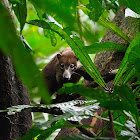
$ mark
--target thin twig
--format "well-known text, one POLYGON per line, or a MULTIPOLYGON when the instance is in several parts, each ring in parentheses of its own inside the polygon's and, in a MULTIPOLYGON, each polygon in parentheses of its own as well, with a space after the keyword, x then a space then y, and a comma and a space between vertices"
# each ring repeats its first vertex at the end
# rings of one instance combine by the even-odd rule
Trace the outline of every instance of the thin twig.
POLYGON ((107 112, 109 113, 110 125, 110 129, 112 133, 112 137, 115 138, 116 138, 116 135, 113 122, 113 116, 110 110, 107 112))

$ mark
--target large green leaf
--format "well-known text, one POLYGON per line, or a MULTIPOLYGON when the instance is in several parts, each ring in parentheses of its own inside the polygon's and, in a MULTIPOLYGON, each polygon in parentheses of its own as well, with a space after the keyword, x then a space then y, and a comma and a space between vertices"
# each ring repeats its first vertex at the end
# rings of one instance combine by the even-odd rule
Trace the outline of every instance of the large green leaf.
POLYGON ((128 7, 135 12, 139 14, 140 14, 140 8, 139 4, 140 6, 140 1, 138 0, 119 0, 119 3, 122 5, 126 5, 124 6, 128 7))
POLYGON ((136 62, 135 60, 135 65, 134 66, 136 70, 138 79, 139 83, 140 81, 140 65, 139 61, 140 63, 140 58, 137 58, 136 62))
POLYGON ((84 6, 85 5, 89 4, 89 0, 80 0, 80 4, 81 2, 84 6))
POLYGON ((25 3, 22 1, 24 0, 7 0, 12 3, 13 3, 17 2, 21 4, 25 3))
POLYGON ((29 21, 29 24, 35 25, 41 27, 45 29, 51 29, 49 30, 53 31, 62 37, 73 50, 78 58, 79 58, 80 62, 81 62, 85 69, 90 75, 100 86, 105 87, 106 85, 102 77, 96 67, 87 53, 82 49, 83 47, 80 41, 80 44, 79 41, 75 40, 69 36, 66 32, 57 25, 53 23, 46 22, 42 20, 31 20, 33 21, 29 21))
POLYGON ((37 67, 34 62, 32 57, 30 53, 27 49, 23 44, 18 36, 17 36, 14 25, 12 21, 12 19, 10 19, 10 17, 9 13, 5 7, 4 8, 1 2, 0 5, 0 11, 1 15, 0 24, 0 37, 1 39, 0 44, 0 48, 4 53, 9 55, 12 59, 16 72, 20 78, 30 91, 33 87, 37 87, 38 88, 38 92, 42 97, 45 101, 50 102, 50 97, 46 89, 44 80, 42 75, 37 67))
POLYGON ((122 83, 123 85, 129 83, 127 82, 131 82, 129 81, 134 78, 135 76, 136 78, 136 70, 133 65, 128 65, 126 72, 123 76, 122 79, 122 83))
POLYGON ((32 4, 36 7, 37 7, 54 18, 54 19, 64 27, 68 27, 67 26, 72 29, 77 30, 76 17, 76 7, 77 1, 75 0, 66 0, 68 1, 64 0, 38 0, 40 1, 36 0, 30 0, 32 4))
POLYGON ((123 101, 109 100, 107 101, 101 102, 100 106, 101 104, 101 106, 106 108, 110 110, 116 110, 123 111, 124 110, 129 111, 133 113, 135 113, 135 112, 131 106, 123 101))
POLYGON ((115 86, 113 94, 116 94, 120 96, 121 100, 121 101, 125 101, 125 102, 130 104, 133 109, 137 112, 136 109, 137 111, 136 101, 135 103, 135 98, 131 90, 128 86, 123 85, 121 86, 115 86))
POLYGON ((131 112, 137 116, 139 116, 138 109, 136 104, 134 95, 129 87, 125 85, 121 85, 123 86, 115 86, 114 91, 112 95, 113 95, 113 99, 115 97, 119 97, 117 98, 121 101, 109 100, 111 101, 105 101, 107 106, 108 106, 110 110, 111 108, 115 110, 115 109, 122 110, 130 111, 131 112), (114 105, 112 107, 111 104, 113 104, 114 101, 114 105), (121 107, 122 105, 122 109, 121 107))
POLYGON ((51 43, 53 47, 54 46, 55 48, 57 41, 55 35, 55 33, 50 30, 46 29, 44 29, 44 36, 51 39, 51 43))
POLYGON ((70 94, 75 93, 77 93, 88 98, 90 97, 90 98, 95 100, 97 99, 100 103, 100 101, 107 100, 109 97, 106 92, 105 92, 101 89, 88 88, 83 86, 83 85, 66 84, 64 84, 64 85, 58 92, 58 94, 66 93, 70 94))
POLYGON ((26 21, 27 15, 27 9, 26 4, 26 0, 22 0, 19 4, 19 2, 14 2, 12 6, 15 13, 19 22, 20 22, 20 32, 22 32, 24 26, 26 21))
POLYGON ((105 42, 103 43, 96 43, 89 46, 85 46, 83 47, 84 51, 85 51, 89 54, 94 54, 98 53, 102 51, 119 51, 117 52, 121 51, 119 52, 125 52, 127 49, 128 48, 122 45, 117 44, 112 42, 105 42))
POLYGON ((89 0, 89 3, 86 7, 91 11, 87 13, 89 14, 88 15, 90 19, 96 22, 97 20, 98 22, 99 17, 100 17, 104 10, 102 6, 102 1, 100 0, 89 0))
POLYGON ((17 139, 18 140, 31 140, 33 138, 37 138, 37 140, 44 140, 50 136, 55 130, 63 127, 66 122, 66 121, 62 119, 58 121, 51 126, 53 127, 50 127, 44 130, 34 126, 28 131, 26 135, 21 138, 17 139))
POLYGON ((129 52, 128 61, 129 63, 134 64, 136 60, 140 57, 140 44, 137 45, 132 48, 130 54, 129 52))
MULTIPOLYGON (((126 52, 121 64, 116 76, 115 77, 114 81, 114 85, 117 85, 118 84, 120 79, 125 71, 126 71, 128 63, 129 63, 129 61, 133 59, 133 56, 135 59, 135 55, 133 55, 131 59, 128 61, 128 57, 131 57, 130 52, 131 52, 133 47, 139 44, 140 44, 140 33, 138 34, 137 35, 133 40, 133 42, 132 40, 126 52)), ((137 53, 139 53, 138 51, 137 53)))
POLYGON ((123 86, 115 86, 113 94, 111 95, 112 97, 112 99, 106 100, 102 102, 101 103, 100 105, 109 109, 110 110, 116 110, 121 111, 121 112, 125 110, 125 111, 130 112, 132 113, 132 117, 133 116, 138 128, 140 127, 138 121, 139 123, 139 114, 137 106, 135 99, 135 97, 133 93, 129 87, 125 85, 121 85, 123 86))

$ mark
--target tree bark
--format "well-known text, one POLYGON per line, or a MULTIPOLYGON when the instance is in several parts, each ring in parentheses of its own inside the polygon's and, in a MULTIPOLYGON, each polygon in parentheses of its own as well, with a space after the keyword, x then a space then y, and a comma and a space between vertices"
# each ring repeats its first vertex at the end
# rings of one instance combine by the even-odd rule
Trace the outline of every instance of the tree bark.
MULTIPOLYGON (((13 66, 12 61, 10 58, 5 55, 0 51, 0 110, 6 109, 6 108, 11 106, 22 105, 24 104, 29 105, 30 103, 28 92, 26 88, 17 76, 13 66)), ((32 124, 31 111, 29 110, 23 110, 22 112, 11 115, 7 115, 7 113, 3 114, 0 114, 0 140, 10 140, 19 138, 26 134, 27 131, 31 128, 32 124)), ((10 13, 10 8, 7 0, 3 0, 3 3, 9 10, 10 13)), ((12 16, 11 18, 6 19, 8 20, 12 20, 12 16)))

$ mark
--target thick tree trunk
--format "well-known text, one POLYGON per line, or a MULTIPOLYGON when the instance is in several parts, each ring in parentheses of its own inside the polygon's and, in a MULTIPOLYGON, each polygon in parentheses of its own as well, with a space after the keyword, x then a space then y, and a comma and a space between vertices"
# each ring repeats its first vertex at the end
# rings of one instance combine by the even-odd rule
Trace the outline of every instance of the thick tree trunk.
MULTIPOLYGON (((0 110, 5 109, 8 107, 18 105, 22 105, 24 104, 29 105, 30 103, 29 96, 27 90, 23 84, 21 82, 17 76, 14 69, 12 62, 10 58, 6 56, 0 51, 0 110)), ((31 128, 32 124, 31 111, 29 110, 23 110, 22 112, 11 115, 7 115, 7 113, 1 113, 0 116, 0 140, 7 140, 19 138, 26 134, 27 130, 28 130, 31 128)), ((8 1, 6 0, 3 1, 7 8, 9 9, 7 3, 8 5, 8 1)), ((12 18, 8 18, 7 20, 12 20, 12 18)))

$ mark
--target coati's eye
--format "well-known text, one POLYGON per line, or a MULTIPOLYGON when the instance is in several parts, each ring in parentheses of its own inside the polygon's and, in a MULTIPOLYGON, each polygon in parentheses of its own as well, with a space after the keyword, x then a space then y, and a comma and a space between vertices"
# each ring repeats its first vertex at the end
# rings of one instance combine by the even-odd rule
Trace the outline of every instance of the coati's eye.
POLYGON ((64 64, 62 62, 60 65, 61 70, 62 69, 64 68, 64 64))
POLYGON ((73 71, 74 70, 76 66, 74 65, 76 64, 71 64, 70 67, 73 71))

